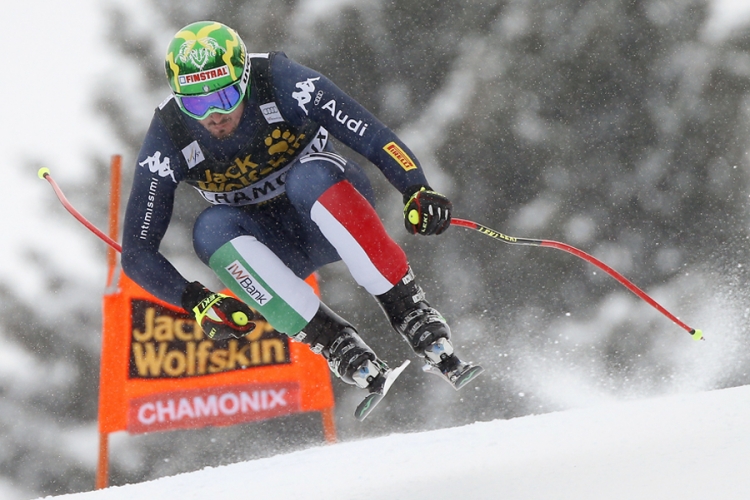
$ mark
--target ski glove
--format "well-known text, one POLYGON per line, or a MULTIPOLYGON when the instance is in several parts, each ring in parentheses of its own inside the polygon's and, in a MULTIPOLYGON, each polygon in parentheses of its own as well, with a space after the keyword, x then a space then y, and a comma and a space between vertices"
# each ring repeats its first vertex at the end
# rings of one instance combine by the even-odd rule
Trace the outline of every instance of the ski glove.
POLYGON ((412 234, 433 235, 439 235, 449 227, 451 219, 452 203, 444 196, 425 186, 413 186, 404 195, 404 220, 407 231, 412 234))
POLYGON ((184 309, 192 313, 205 334, 213 340, 222 340, 232 338, 240 338, 251 332, 256 326, 253 320, 259 319, 258 315, 244 303, 232 297, 223 294, 212 292, 198 282, 188 284, 182 296, 182 305, 184 309))

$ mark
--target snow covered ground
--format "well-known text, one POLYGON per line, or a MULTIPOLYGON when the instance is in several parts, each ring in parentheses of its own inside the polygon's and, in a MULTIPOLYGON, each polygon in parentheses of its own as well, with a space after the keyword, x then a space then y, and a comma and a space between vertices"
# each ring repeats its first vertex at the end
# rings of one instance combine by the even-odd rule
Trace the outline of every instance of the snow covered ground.
POLYGON ((70 500, 120 500, 177 498, 187 500, 264 498, 269 499, 420 499, 587 500, 711 499, 744 500, 750 498, 750 386, 694 394, 625 402, 588 408, 413 434, 394 434, 380 438, 323 446, 298 452, 135 484, 54 498, 70 500))

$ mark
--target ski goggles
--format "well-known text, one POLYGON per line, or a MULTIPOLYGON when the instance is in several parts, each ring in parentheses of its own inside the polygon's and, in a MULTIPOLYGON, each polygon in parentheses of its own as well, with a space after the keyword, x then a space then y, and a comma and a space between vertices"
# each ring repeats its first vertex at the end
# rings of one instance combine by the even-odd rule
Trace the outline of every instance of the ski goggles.
POLYGON ((210 114, 215 112, 225 114, 232 112, 237 108, 241 101, 244 93, 244 89, 240 82, 232 84, 232 85, 204 95, 189 96, 185 95, 175 95, 176 100, 183 112, 195 119, 200 120, 204 119, 210 114))

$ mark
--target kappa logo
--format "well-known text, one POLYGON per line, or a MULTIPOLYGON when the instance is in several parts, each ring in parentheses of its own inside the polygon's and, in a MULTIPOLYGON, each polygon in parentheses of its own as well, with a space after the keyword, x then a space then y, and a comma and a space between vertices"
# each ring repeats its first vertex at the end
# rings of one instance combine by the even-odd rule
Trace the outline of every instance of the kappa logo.
POLYGON ((158 174, 161 177, 165 177, 169 176, 176 184, 177 182, 175 178, 173 169, 170 166, 170 161, 169 157, 165 157, 163 161, 161 159, 161 152, 157 151, 153 155, 146 158, 143 162, 139 162, 139 165, 148 168, 150 172, 158 174))
POLYGON ((301 91, 292 93, 292 97, 297 100, 300 108, 302 108, 307 116, 308 112, 306 105, 312 101, 312 94, 315 90, 314 82, 320 79, 320 76, 315 78, 309 78, 305 81, 296 82, 296 86, 301 91))

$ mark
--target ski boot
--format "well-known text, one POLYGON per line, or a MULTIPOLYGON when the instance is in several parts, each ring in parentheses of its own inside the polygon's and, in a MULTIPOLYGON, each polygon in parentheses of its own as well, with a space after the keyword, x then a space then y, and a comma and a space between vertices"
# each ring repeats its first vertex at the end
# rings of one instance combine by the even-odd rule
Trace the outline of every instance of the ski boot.
POLYGON ((410 268, 407 273, 390 291, 375 297, 395 330, 407 341, 416 354, 425 360, 423 371, 441 376, 458 390, 483 372, 483 367, 460 360, 455 353, 450 338, 450 329, 442 315, 426 302, 424 293, 420 286, 415 283, 413 273, 410 268))
POLYGON ((483 372, 483 367, 460 360, 453 352, 453 347, 450 341, 446 338, 440 338, 425 348, 425 357, 427 361, 422 369, 427 373, 431 373, 440 376, 450 383, 456 390, 460 389, 483 372))
POLYGON ((354 415, 359 420, 364 420, 386 394, 393 383, 407 365, 408 361, 395 370, 390 369, 387 364, 378 358, 372 350, 360 337, 353 326, 334 313, 325 304, 320 303, 319 310, 305 328, 293 338, 309 345, 312 351, 324 356, 332 372, 344 382, 367 390, 368 394, 358 406, 354 415))

